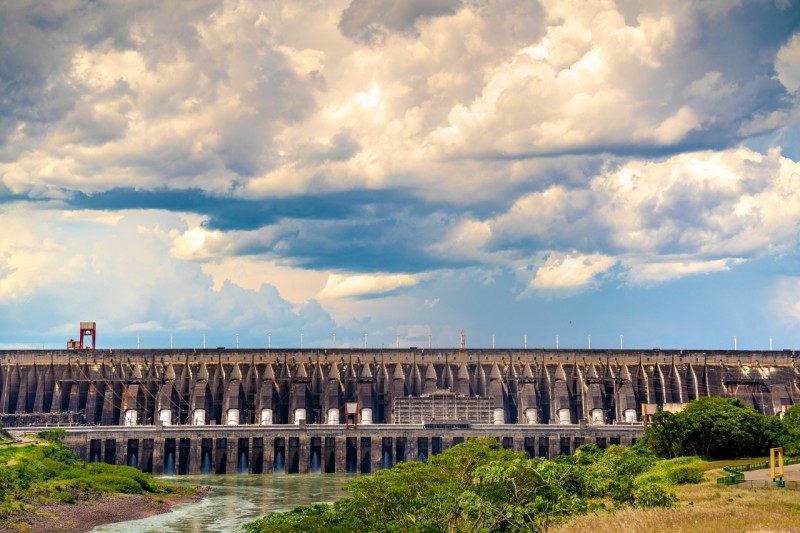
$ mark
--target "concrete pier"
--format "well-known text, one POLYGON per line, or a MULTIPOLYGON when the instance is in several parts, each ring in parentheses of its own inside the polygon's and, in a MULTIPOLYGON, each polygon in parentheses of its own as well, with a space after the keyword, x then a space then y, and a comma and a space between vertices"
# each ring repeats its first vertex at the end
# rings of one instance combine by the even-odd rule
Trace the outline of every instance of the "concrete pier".
MULTIPOLYGON (((567 427, 552 425, 522 426, 514 425, 480 425, 464 429, 429 429, 418 426, 376 425, 366 428, 350 429, 326 426, 264 428, 255 426, 221 427, 172 426, 168 427, 142 426, 133 428, 117 427, 68 427, 65 442, 82 460, 132 466, 157 475, 167 473, 168 465, 174 475, 203 473, 203 454, 211 462, 205 466, 209 472, 223 474, 275 472, 275 459, 283 453, 285 473, 309 473, 313 468, 320 473, 371 473, 403 461, 427 459, 469 438, 480 437, 494 438, 505 448, 525 452, 531 457, 551 457, 562 454, 572 454, 581 444, 592 443, 604 448, 612 444, 631 445, 642 433, 640 426, 567 427)), ((17 433, 45 428, 16 428, 9 431, 17 433)))

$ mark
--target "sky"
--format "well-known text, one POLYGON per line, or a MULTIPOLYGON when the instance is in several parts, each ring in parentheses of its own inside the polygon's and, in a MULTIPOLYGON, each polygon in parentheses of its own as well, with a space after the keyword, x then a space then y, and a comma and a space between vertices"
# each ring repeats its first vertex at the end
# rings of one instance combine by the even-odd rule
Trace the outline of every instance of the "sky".
POLYGON ((157 348, 261 347, 306 347, 458 347, 462 329, 470 347, 753 349, 800 349, 800 7, 796 0, 656 0, 528 0, 82 1, 17 1, 0 3, 0 349, 63 348, 84 321, 96 321, 98 348, 157 348))

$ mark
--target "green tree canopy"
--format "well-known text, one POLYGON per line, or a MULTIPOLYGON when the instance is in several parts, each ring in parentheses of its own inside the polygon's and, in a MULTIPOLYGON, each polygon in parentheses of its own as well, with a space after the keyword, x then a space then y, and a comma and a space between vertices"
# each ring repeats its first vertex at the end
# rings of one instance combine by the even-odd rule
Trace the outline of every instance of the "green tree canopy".
POLYGON ((800 405, 795 405, 787 410, 782 420, 785 431, 780 440, 786 454, 792 456, 800 456, 800 405))
POLYGON ((643 441, 661 457, 675 457, 685 455, 697 455, 720 459, 765 455, 771 446, 776 446, 784 430, 783 426, 777 418, 764 416, 735 398, 703 397, 688 403, 684 410, 676 413, 660 412, 654 415, 652 426, 646 430, 643 441))
POLYGON ((417 462, 399 464, 388 470, 380 470, 372 476, 354 479, 344 487, 352 493, 329 506, 318 504, 264 517, 243 526, 245 533, 287 532, 426 532, 496 531, 531 532, 539 531, 572 515, 587 512, 591 498, 612 499, 615 503, 643 505, 671 505, 675 497, 666 487, 635 486, 634 478, 653 464, 653 456, 615 445, 604 452, 593 446, 583 446, 576 455, 559 457, 551 461, 543 459, 526 459, 523 453, 502 449, 495 439, 471 439, 431 458, 428 465, 417 462))

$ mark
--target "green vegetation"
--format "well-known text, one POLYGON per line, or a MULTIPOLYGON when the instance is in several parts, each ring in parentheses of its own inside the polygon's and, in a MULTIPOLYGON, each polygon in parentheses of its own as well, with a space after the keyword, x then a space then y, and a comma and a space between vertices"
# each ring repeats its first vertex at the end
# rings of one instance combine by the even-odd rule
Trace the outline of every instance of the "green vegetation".
POLYGON ((796 405, 787 410, 782 421, 785 429, 785 434, 781 437, 780 442, 784 449, 785 454, 789 456, 800 456, 800 405, 796 405))
MULTIPOLYGON (((330 505, 316 504, 261 518, 244 526, 245 533, 283 532, 392 531, 416 532, 431 531, 536 531, 546 529, 571 517, 601 508, 673 506, 677 500, 672 488, 676 483, 687 481, 688 477, 682 474, 677 482, 670 478, 672 469, 663 466, 661 475, 651 478, 644 477, 658 461, 644 448, 634 449, 616 446, 603 451, 592 445, 582 446, 575 455, 558 457, 552 460, 526 459, 522 453, 502 449, 494 439, 472 439, 431 458, 428 465, 418 462, 402 463, 371 476, 354 479, 344 487, 352 494, 330 505)), ((675 466, 686 469, 686 461, 675 466)))
POLYGON ((44 443, 40 442, 21 445, 5 444, 0 447, 0 521, 27 512, 33 512, 38 505, 52 503, 74 503, 79 500, 90 500, 102 494, 166 494, 189 493, 194 490, 156 481, 149 475, 131 467, 110 465, 103 463, 84 463, 62 443, 63 435, 57 430, 51 430, 42 436, 50 442, 44 443))
MULTIPOLYGON (((431 458, 429 464, 402 463, 369 477, 354 479, 344 487, 352 494, 331 505, 316 504, 265 517, 244 526, 245 533, 349 531, 421 532, 436 531, 535 531, 557 528, 596 531, 721 531, 719 523, 734 530, 754 523, 754 516, 766 523, 784 524, 785 520, 760 510, 771 497, 732 493, 721 503, 722 491, 730 491, 727 487, 718 488, 706 482, 705 471, 721 472, 721 467, 739 462, 736 458, 766 456, 770 447, 783 445, 788 455, 800 455, 800 405, 790 408, 783 419, 763 416, 737 399, 712 397, 691 402, 679 413, 659 412, 641 440, 631 448, 613 446, 603 451, 591 445, 582 447, 572 456, 561 456, 552 460, 526 459, 520 454, 501 449, 493 439, 472 439, 431 458), (727 459, 715 463, 708 459, 727 459)), ((779 499, 792 499, 779 490, 779 499)), ((800 512, 800 504, 791 508, 800 512)))
POLYGON ((762 456, 768 454, 769 448, 783 445, 790 454, 800 453, 800 407, 795 406, 790 409, 783 421, 776 417, 764 416, 735 398, 705 397, 690 402, 683 411, 675 413, 659 412, 654 415, 652 425, 645 433, 640 444, 650 448, 660 457, 672 458, 689 455, 696 455, 718 459, 762 456))

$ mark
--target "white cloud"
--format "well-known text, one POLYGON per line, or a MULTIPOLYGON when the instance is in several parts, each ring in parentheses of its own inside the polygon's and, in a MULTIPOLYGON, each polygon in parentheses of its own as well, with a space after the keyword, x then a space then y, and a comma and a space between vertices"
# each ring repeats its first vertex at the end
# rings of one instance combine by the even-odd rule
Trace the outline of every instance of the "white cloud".
POLYGON ((775 69, 779 79, 789 92, 796 93, 800 87, 800 33, 795 33, 787 43, 780 48, 776 56, 775 65, 775 69))
POLYGON ((628 269, 626 276, 628 283, 636 285, 644 285, 655 284, 691 275, 705 274, 730 270, 731 266, 744 262, 740 259, 723 259, 703 261, 694 259, 678 260, 672 260, 668 257, 657 263, 655 258, 646 259, 642 264, 631 258, 624 259, 623 263, 628 269))
POLYGON ((252 257, 230 257, 203 263, 201 267, 202 271, 212 277, 215 290, 220 290, 226 280, 241 288, 256 291, 263 285, 267 284, 276 287, 281 297, 296 305, 305 303, 317 296, 325 285, 328 278, 328 273, 281 265, 273 261, 267 261, 252 257))
MULTIPOLYGON (((180 234, 186 223, 181 216, 160 212, 128 213, 116 222, 88 220, 63 222, 58 209, 39 210, 24 203, 0 209, 0 257, 8 266, 0 280, 0 335, 10 339, 51 329, 52 324, 69 324, 84 320, 96 320, 106 347, 113 332, 170 333, 198 336, 205 331, 217 334, 233 331, 243 335, 261 334, 268 326, 276 338, 301 330, 304 324, 326 332, 335 326, 329 315, 311 300, 298 307, 280 297, 275 287, 264 280, 256 289, 243 288, 225 280, 216 289, 211 275, 203 273, 202 265, 171 257, 172 235, 180 234)), ((314 331, 308 329, 309 345, 316 339, 314 331)))
MULTIPOLYGON (((686 153, 658 160, 632 160, 616 165, 608 165, 584 186, 568 187, 557 185, 521 197, 504 213, 486 221, 462 220, 447 242, 457 243, 459 234, 473 234, 469 228, 480 228, 483 238, 473 240, 479 247, 470 257, 518 267, 536 250, 577 251, 584 255, 601 253, 628 266, 628 281, 632 283, 653 283, 700 273, 724 270, 745 260, 791 251, 798 243, 797 227, 800 223, 800 164, 783 156, 776 149, 764 154, 742 148, 723 151, 686 153)), ((561 267, 562 257, 552 256, 553 263, 541 271, 548 285, 567 284, 568 277, 558 275, 579 262, 572 261, 561 267)), ((589 277, 576 275, 576 285, 585 284, 589 277)))
POLYGON ((69 303, 84 297, 110 323, 181 331, 217 326, 230 315, 240 322, 263 326, 264 316, 288 331, 304 319, 329 329, 330 312, 347 324, 380 316, 397 321, 401 311, 448 307, 446 296, 418 295, 440 269, 475 269, 465 282, 472 290, 516 284, 518 290, 577 292, 608 278, 631 285, 660 283, 685 276, 722 271, 763 256, 793 253, 798 243, 800 173, 794 152, 777 150, 785 127, 797 123, 800 37, 785 35, 776 54, 774 4, 747 5, 748 25, 741 24, 741 3, 728 1, 640 3, 611 1, 381 2, 198 2, 189 4, 5 3, 0 34, 0 70, 11 73, 0 123, 0 310, 30 309, 48 294, 62 305, 55 323, 70 324, 69 303), (198 212, 176 215, 156 210, 101 211, 88 209, 92 195, 106 199, 108 209, 124 209, 126 200, 198 212), (27 207, 8 203, 20 199, 51 200, 27 207), (403 265, 403 246, 420 255, 403 265), (338 205, 304 200, 330 197, 335 192, 338 205), (749 140, 760 149, 731 148, 749 140), (89 293, 104 291, 92 304, 89 293), (326 297, 323 310, 313 298, 326 297))
POLYGON ((347 276, 336 274, 331 274, 319 296, 323 298, 347 298, 379 295, 389 293, 398 289, 410 287, 416 285, 420 280, 419 276, 404 274, 388 274, 354 275, 347 276))
POLYGON ((616 262, 615 258, 599 254, 582 254, 573 252, 568 254, 558 253, 550 253, 544 263, 536 269, 535 276, 528 286, 529 289, 540 290, 579 290, 595 284, 598 276, 609 270, 616 262))

